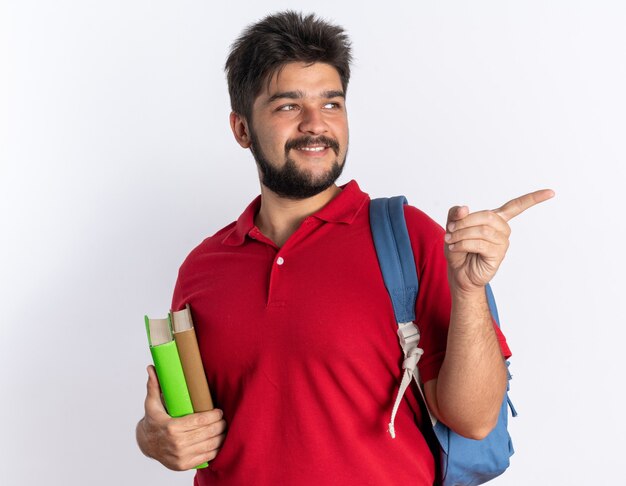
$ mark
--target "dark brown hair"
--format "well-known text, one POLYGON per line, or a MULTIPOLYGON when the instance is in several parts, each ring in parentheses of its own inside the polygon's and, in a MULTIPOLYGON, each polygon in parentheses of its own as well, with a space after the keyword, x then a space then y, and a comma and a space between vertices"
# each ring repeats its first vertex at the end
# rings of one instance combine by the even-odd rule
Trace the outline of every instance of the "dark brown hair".
POLYGON ((285 11, 270 15, 247 27, 240 36, 232 45, 225 67, 232 110, 250 121, 254 101, 265 84, 288 63, 301 62, 312 64, 317 62, 329 64, 337 70, 341 80, 343 91, 346 92, 350 76, 351 49, 349 39, 342 27, 334 25, 311 14, 306 16, 294 11, 285 11))

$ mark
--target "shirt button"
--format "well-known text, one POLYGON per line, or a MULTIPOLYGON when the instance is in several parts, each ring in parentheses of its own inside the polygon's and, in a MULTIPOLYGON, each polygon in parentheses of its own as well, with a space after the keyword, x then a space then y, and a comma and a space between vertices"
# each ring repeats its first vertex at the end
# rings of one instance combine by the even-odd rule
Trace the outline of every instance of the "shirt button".
POLYGON ((279 265, 283 265, 284 263, 284 259, 282 257, 278 257, 277 262, 275 262, 279 265))

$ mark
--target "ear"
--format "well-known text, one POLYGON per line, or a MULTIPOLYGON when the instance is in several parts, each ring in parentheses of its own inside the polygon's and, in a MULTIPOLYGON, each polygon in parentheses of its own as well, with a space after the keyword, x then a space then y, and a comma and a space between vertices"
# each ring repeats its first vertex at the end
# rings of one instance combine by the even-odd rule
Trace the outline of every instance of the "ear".
POLYGON ((251 144, 251 139, 248 124, 244 117, 235 112, 230 112, 230 123, 231 129, 236 140, 239 145, 244 148, 249 148, 251 144))

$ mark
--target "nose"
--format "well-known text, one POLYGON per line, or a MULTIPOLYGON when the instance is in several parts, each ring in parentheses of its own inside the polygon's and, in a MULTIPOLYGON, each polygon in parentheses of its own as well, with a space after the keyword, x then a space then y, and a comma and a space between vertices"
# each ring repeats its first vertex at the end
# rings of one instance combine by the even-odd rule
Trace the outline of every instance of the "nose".
POLYGON ((299 126, 299 130, 304 133, 307 133, 313 135, 319 135, 325 133, 328 128, 321 109, 318 107, 305 107, 302 112, 299 126))

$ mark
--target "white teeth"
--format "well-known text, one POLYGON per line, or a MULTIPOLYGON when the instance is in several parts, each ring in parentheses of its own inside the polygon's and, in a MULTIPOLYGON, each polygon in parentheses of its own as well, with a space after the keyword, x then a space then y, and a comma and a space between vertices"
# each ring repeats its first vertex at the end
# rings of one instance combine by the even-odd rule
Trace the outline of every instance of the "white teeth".
POLYGON ((304 147, 299 150, 311 151, 315 151, 316 152, 324 150, 327 147, 304 147))

